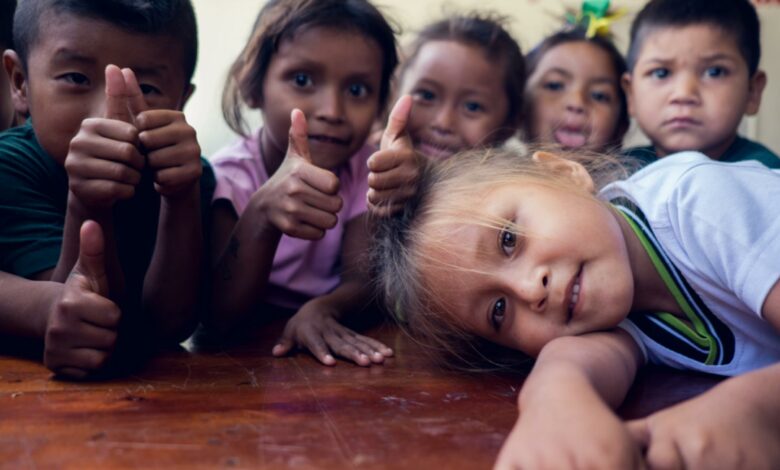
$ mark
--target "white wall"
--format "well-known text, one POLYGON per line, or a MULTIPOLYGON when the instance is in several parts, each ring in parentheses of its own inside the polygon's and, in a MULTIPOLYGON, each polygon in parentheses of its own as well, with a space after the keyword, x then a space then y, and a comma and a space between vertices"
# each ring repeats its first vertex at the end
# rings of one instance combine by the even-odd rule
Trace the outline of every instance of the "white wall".
MULTIPOLYGON (((193 0, 200 27, 200 56, 194 79, 196 91, 185 109, 190 123, 197 129, 204 155, 210 155, 236 137, 223 121, 220 104, 222 89, 229 66, 245 44, 257 14, 264 3, 262 0, 193 0)), ((401 44, 406 44, 415 31, 427 23, 446 14, 472 9, 490 9, 506 15, 514 20, 509 24, 511 31, 525 52, 543 37, 559 28, 562 15, 566 8, 576 8, 582 1, 573 0, 377 0, 376 4, 403 30, 401 44)), ((769 82, 758 118, 750 119, 743 123, 742 130, 747 136, 761 141, 780 154, 780 58, 776 45, 780 44, 780 6, 775 4, 758 6, 762 22, 763 67, 769 76, 769 82)), ((615 0, 614 5, 625 8, 628 14, 616 24, 614 29, 619 47, 625 52, 632 15, 642 7, 646 0, 615 0)), ((644 138, 637 130, 631 130, 627 139, 629 143, 643 142, 644 138)), ((256 125, 261 121, 257 112, 251 122, 256 125)))

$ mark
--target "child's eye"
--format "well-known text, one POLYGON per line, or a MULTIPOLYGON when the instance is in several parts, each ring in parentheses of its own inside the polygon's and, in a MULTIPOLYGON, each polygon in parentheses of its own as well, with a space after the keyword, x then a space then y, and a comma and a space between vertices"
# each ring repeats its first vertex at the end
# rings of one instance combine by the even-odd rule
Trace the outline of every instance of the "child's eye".
POLYGON ((490 316, 490 322, 493 328, 497 332, 499 332, 504 320, 506 311, 506 302, 505 298, 499 298, 493 305, 491 309, 490 316))
POLYGON ((367 86, 363 84, 359 83, 354 83, 356 84, 352 84, 348 87, 348 91, 351 96, 358 98, 363 98, 369 94, 369 90, 367 86))
POLYGON ((595 91, 591 93, 591 97, 594 101, 604 103, 609 103, 613 100, 610 94, 605 92, 598 91, 595 91))
POLYGON ((714 66, 706 69, 705 74, 707 77, 714 78, 722 77, 726 75, 727 75, 727 71, 724 67, 718 66, 714 66))
POLYGON ((86 86, 90 83, 88 78, 84 75, 80 73, 74 72, 70 72, 72 73, 67 73, 60 76, 59 78, 67 83, 79 86, 86 86))
POLYGON ((504 254, 510 257, 514 251, 516 247, 517 241, 517 236, 515 232, 508 228, 503 228, 499 233, 499 247, 504 254))
POLYGON ((157 94, 157 95, 161 94, 161 91, 156 87, 152 85, 146 84, 139 84, 139 86, 143 94, 144 95, 157 94))
POLYGON ((309 74, 300 72, 293 75, 293 83, 298 87, 303 88, 308 87, 314 85, 311 77, 309 74))
POLYGON ((554 91, 560 91, 564 89, 564 83, 559 81, 549 81, 544 83, 543 84, 543 88, 547 90, 554 91))
POLYGON ((654 68, 656 69, 652 69, 649 73, 653 78, 662 79, 666 78, 669 76, 670 72, 668 69, 664 68, 654 68))
POLYGON ((484 111, 485 107, 481 104, 477 102, 470 101, 465 103, 464 106, 467 111, 472 113, 484 111))
POLYGON ((416 89, 412 94, 415 99, 419 101, 431 101, 435 99, 436 95, 432 91, 424 89, 416 89))

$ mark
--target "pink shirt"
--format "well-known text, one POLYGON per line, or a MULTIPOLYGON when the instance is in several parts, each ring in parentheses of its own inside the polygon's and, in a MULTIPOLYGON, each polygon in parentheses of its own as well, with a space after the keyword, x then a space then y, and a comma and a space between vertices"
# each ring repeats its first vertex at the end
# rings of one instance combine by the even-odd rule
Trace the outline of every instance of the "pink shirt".
MULTIPOLYGON (((351 220, 367 211, 366 196, 368 188, 367 179, 368 175, 367 160, 376 149, 366 144, 343 165, 333 171, 340 180, 339 196, 343 199, 343 206, 338 215, 337 226, 327 231, 322 239, 314 241, 299 239, 283 235, 277 248, 264 301, 272 304, 290 308, 299 308, 305 301, 332 291, 340 283, 340 258, 345 225, 351 220)), ((225 199, 230 200, 239 218, 244 211, 251 197, 262 184, 269 179, 260 150, 259 140, 260 130, 252 135, 218 151, 210 160, 216 174, 217 184, 212 200, 225 199)))

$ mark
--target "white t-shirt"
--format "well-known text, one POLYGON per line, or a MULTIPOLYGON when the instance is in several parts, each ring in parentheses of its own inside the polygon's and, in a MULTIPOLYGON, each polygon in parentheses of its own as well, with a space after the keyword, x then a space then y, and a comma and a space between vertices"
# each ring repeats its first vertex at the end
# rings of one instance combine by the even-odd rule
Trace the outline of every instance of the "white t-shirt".
POLYGON ((780 335, 761 315, 761 309, 768 293, 780 277, 780 171, 770 170, 756 162, 723 163, 712 160, 697 152, 683 152, 662 159, 638 172, 626 180, 610 184, 601 191, 600 197, 606 201, 630 200, 638 209, 634 218, 639 225, 644 225, 648 236, 659 248, 660 256, 690 289, 687 294, 703 325, 716 340, 718 353, 705 362, 708 347, 688 338, 659 318, 633 315, 620 325, 640 343, 648 361, 685 369, 691 369, 722 375, 735 375, 780 361, 780 335))

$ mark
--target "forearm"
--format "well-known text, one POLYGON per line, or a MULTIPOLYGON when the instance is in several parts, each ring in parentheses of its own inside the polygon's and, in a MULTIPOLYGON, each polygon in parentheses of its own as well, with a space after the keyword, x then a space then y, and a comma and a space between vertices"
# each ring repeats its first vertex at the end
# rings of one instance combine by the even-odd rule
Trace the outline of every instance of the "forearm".
POLYGON ((780 364, 776 364, 739 376, 731 378, 719 384, 707 392, 703 396, 717 394, 724 399, 724 403, 731 401, 737 401, 751 404, 751 409, 755 412, 755 416, 760 419, 765 419, 767 424, 777 432, 778 439, 780 436, 780 398, 778 394, 780 390, 780 364))
POLYGON ((60 254, 57 265, 52 273, 51 280, 65 283, 79 256, 79 249, 80 229, 85 220, 94 220, 102 227, 105 243, 106 266, 109 281, 110 297, 115 300, 121 299, 124 293, 124 279, 117 253, 113 227, 112 209, 98 210, 89 210, 71 193, 69 193, 60 254))
POLYGON ((261 209, 250 203, 243 215, 235 224, 221 250, 212 273, 212 306, 206 320, 208 326, 218 332, 225 333, 244 317, 260 300, 264 294, 270 275, 275 255, 282 233, 269 222, 262 214, 261 209), (258 213, 258 217, 252 217, 252 213, 258 213))
POLYGON ((598 400, 613 408, 617 407, 623 400, 633 381, 639 364, 639 352, 636 346, 628 336, 622 333, 600 333, 581 337, 562 337, 551 342, 542 350, 530 375, 522 388, 518 401, 521 410, 536 403, 547 402, 552 399, 566 399, 574 403, 598 400))
POLYGON ((56 282, 44 281, 32 281, 6 273, 0 271, 0 334, 16 337, 31 338, 43 340, 50 311, 61 296, 64 284, 56 282))
POLYGON ((181 339, 191 333, 197 321, 197 303, 203 268, 203 238, 199 194, 199 187, 197 183, 191 192, 175 199, 161 198, 160 213, 154 253, 144 279, 143 292, 143 308, 161 338, 172 338, 181 339))

